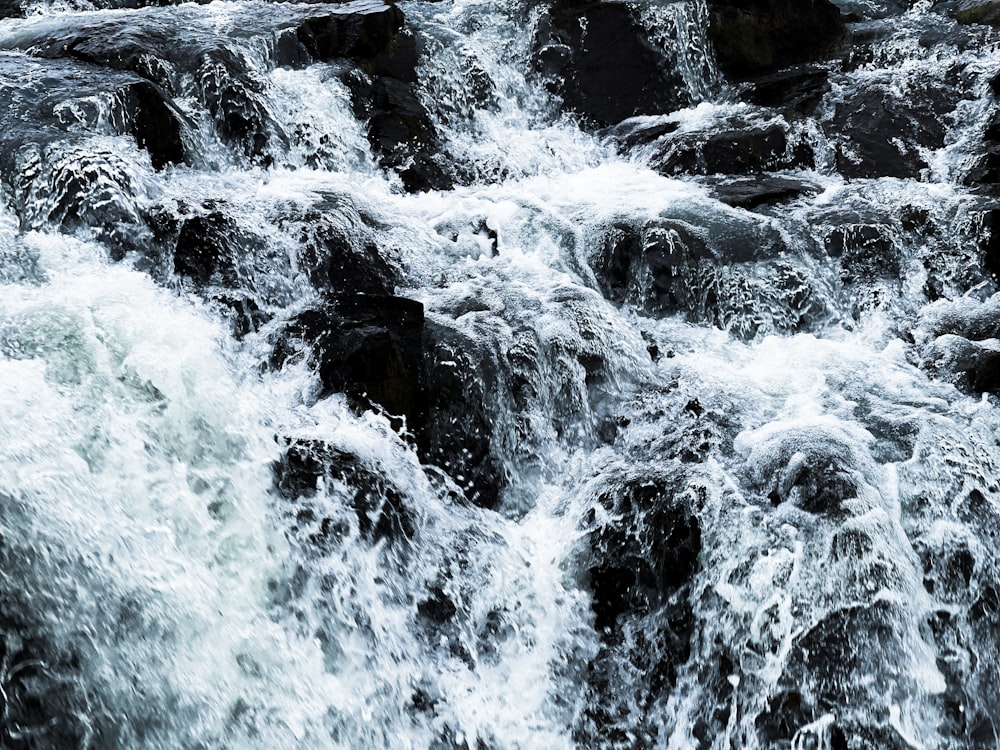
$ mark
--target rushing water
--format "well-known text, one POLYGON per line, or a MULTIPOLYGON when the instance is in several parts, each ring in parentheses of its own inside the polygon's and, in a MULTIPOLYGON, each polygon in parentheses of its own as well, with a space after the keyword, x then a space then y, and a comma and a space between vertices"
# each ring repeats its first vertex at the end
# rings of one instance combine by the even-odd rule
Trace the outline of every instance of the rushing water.
MULTIPOLYGON (((630 124, 666 123, 683 141, 741 124, 784 124, 814 152, 816 168, 787 172, 811 187, 794 199, 749 211, 719 202, 715 179, 658 174, 656 143, 620 153, 611 134, 582 130, 533 72, 532 47, 541 4, 471 0, 399 4, 420 47, 418 92, 461 185, 409 194, 373 153, 338 61, 275 66, 278 30, 301 6, 221 2, 118 11, 56 2, 0 24, 4 207, 0 213, 0 748, 396 748, 493 750, 579 748, 988 748, 1000 738, 1000 412, 995 397, 956 387, 949 374, 955 333, 996 349, 995 283, 978 265, 975 216, 985 199, 962 184, 992 110, 987 81, 999 62, 995 31, 963 30, 922 2, 873 35, 861 61, 830 73, 830 89, 811 116, 791 123, 778 111, 740 103, 713 63, 702 0, 637 3, 636 14, 678 69, 691 106, 630 124), (328 388, 307 355, 274 356, 292 321, 325 299, 302 252, 318 231, 373 248, 451 348, 443 366, 470 371, 477 390, 455 408, 483 408, 496 502, 470 502, 473 462, 421 459, 402 419, 328 388), (938 83, 963 93, 939 148, 926 149, 924 178, 843 179, 834 142, 837 106, 871 85, 898 92, 938 83), (171 93, 187 158, 162 170, 128 133, 128 89, 140 77, 53 53, 71 35, 133 34, 168 57, 144 70, 171 93), (224 271, 202 276, 165 252, 159 228, 199 216, 234 254, 224 271), (658 268, 632 268, 624 286, 609 280, 608 252, 633 237, 666 250, 658 268), (248 141, 227 134, 213 111, 219 96, 236 96, 263 125, 248 141), (192 49, 209 38, 233 54, 191 67, 192 49), (227 76, 244 69, 238 93, 227 76)), ((881 5, 853 3, 874 18, 858 28, 876 28, 881 5)))

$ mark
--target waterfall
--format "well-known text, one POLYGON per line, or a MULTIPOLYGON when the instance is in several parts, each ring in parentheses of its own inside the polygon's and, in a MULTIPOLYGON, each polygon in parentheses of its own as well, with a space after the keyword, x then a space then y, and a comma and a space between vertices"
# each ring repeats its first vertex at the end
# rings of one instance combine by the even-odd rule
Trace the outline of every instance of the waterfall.
POLYGON ((992 748, 1000 741, 1000 444, 1000 304, 996 240, 1000 17, 989 0, 908 3, 811 0, 792 10, 776 0, 500 0, 149 3, 141 0, 28 0, 0 5, 0 749, 283 748, 526 750, 992 748))

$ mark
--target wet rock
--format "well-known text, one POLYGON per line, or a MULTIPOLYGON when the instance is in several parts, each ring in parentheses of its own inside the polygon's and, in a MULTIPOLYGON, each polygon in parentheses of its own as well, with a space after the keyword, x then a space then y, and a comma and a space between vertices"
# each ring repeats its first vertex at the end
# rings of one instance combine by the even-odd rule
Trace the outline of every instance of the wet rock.
POLYGON ((439 138, 426 110, 420 101, 412 85, 394 78, 379 77, 373 86, 368 132, 371 144, 380 157, 380 163, 383 167, 397 170, 408 193, 448 189, 452 182, 435 157, 439 150, 439 138))
POLYGON ((611 516, 589 535, 592 558, 589 574, 596 628, 601 634, 602 646, 588 670, 589 696, 578 740, 594 747, 596 738, 641 737, 648 741, 655 737, 655 725, 648 720, 656 705, 662 706, 675 686, 679 670, 689 660, 696 619, 689 601, 692 583, 700 567, 701 529, 698 519, 684 499, 682 476, 638 470, 630 475, 614 477, 596 499, 611 516))
POLYGON ((364 408, 380 407, 399 425, 416 423, 421 415, 423 306, 414 300, 386 295, 347 294, 328 301, 320 306, 301 313, 292 320, 272 354, 272 364, 279 366, 305 348, 319 375, 322 395, 338 392, 346 393, 364 408))
POLYGON ((985 24, 995 26, 1000 25, 1000 3, 996 0, 959 0, 948 5, 947 10, 959 24, 985 24))
POLYGON ((688 105, 690 98, 682 78, 675 70, 674 63, 652 41, 627 4, 599 2, 575 2, 568 0, 555 0, 546 11, 536 32, 536 66, 551 89, 563 98, 565 106, 599 127, 605 127, 636 115, 667 113, 688 105))
POLYGON ((862 487, 875 481, 875 464, 863 446, 868 434, 856 434, 846 426, 831 420, 817 420, 799 423, 775 423, 738 437, 736 443, 738 449, 746 454, 746 478, 749 487, 773 506, 790 506, 812 514, 838 520, 846 517, 859 507, 862 487))
POLYGON ((182 219, 173 254, 173 270, 177 275, 189 279, 200 287, 213 283, 231 288, 238 285, 238 259, 242 251, 244 237, 235 222, 219 204, 209 202, 202 206, 205 211, 182 219))
POLYGON ((346 3, 343 8, 346 12, 332 12, 305 18, 295 29, 298 40, 313 59, 319 61, 327 61, 343 57, 366 60, 382 55, 389 51, 404 22, 403 12, 395 5, 375 0, 362 0, 362 2, 346 3))
POLYGON ((485 348, 441 319, 425 320, 420 302, 381 294, 346 293, 330 298, 325 304, 294 317, 273 350, 272 365, 279 366, 292 357, 307 356, 315 365, 322 385, 321 396, 340 391, 349 395, 360 408, 380 407, 389 414, 398 429, 404 427, 412 436, 422 461, 445 472, 463 492, 465 500, 482 507, 496 509, 508 478, 500 457, 494 429, 497 393, 501 388, 499 366, 485 348))
POLYGON ((424 379, 425 394, 424 413, 417 428, 419 449, 422 459, 445 470, 456 482, 470 501, 481 507, 496 508, 507 479, 495 445, 494 420, 497 405, 492 403, 500 385, 500 373, 492 358, 482 345, 453 328, 440 322, 427 320, 424 333, 424 379))
POLYGON ((970 340, 961 336, 946 334, 937 338, 923 350, 922 359, 925 365, 941 374, 951 376, 956 383, 979 393, 987 392, 1000 393, 1000 339, 992 338, 980 340, 970 340))
POLYGON ((755 78, 740 95, 742 100, 756 105, 774 108, 788 115, 805 116, 811 114, 825 95, 830 89, 827 68, 816 65, 801 65, 755 78))
POLYGON ((666 477, 648 477, 632 481, 603 493, 598 500, 616 520, 594 532, 590 542, 595 564, 589 569, 595 616, 595 627, 602 632, 613 627, 624 614, 649 613, 689 584, 698 570, 701 547, 701 532, 698 520, 675 496, 675 481, 666 477))
POLYGON ((344 79, 351 92, 355 113, 368 121, 368 139, 382 167, 397 171, 407 192, 449 189, 453 182, 444 166, 439 137, 429 115, 416 91, 418 53, 415 38, 407 31, 396 35, 391 45, 366 62, 364 69, 353 71, 344 79))
POLYGON ((901 269, 901 249, 893 239, 892 229, 889 225, 859 224, 843 224, 830 231, 824 239, 825 249, 829 255, 840 260, 842 271, 842 278, 846 283, 869 282, 875 279, 898 280, 901 269))
POLYGON ((937 375, 953 382, 960 387, 979 393, 1000 393, 1000 295, 995 295, 981 304, 967 299, 955 302, 941 301, 926 308, 922 316, 919 346, 921 365, 937 375))
POLYGON ((788 66, 820 59, 834 48, 844 35, 845 27, 839 9, 828 0, 709 0, 710 22, 709 34, 714 46, 720 68, 731 78, 742 79, 773 72, 788 66))
POLYGON ((933 540, 921 540, 917 548, 924 571, 924 586, 927 591, 938 602, 948 604, 962 603, 968 600, 970 593, 970 586, 976 567, 976 557, 965 540, 957 540, 951 545, 936 544, 933 540))
POLYGON ((195 74, 203 103, 216 122, 217 131, 224 141, 239 149, 255 162, 267 166, 272 162, 273 142, 281 142, 281 136, 268 110, 264 92, 265 84, 259 77, 250 71, 246 64, 228 49, 217 49, 206 53, 202 58, 195 74))
POLYGON ((652 168, 669 177, 684 174, 717 174, 740 175, 787 169, 810 168, 814 165, 812 149, 800 134, 792 132, 785 122, 774 122, 761 124, 733 120, 722 122, 704 130, 690 131, 664 136, 658 140, 650 160, 652 168))
MULTIPOLYGON (((753 173, 792 165, 782 163, 788 145, 784 128, 778 124, 769 127, 755 128, 745 131, 726 131, 712 135, 704 144, 702 153, 708 174, 738 174, 753 173)), ((805 164, 811 162, 811 156, 804 156, 802 160, 805 164)))
POLYGON ((362 293, 374 295, 393 295, 399 280, 399 272, 388 260, 376 244, 372 235, 366 232, 366 219, 348 199, 330 198, 303 212, 294 212, 278 218, 277 224, 280 229, 295 236, 300 247, 298 264, 309 276, 311 282, 320 291, 333 296, 351 293, 362 293))
POLYGON ((786 248, 773 225, 751 214, 708 203, 636 226, 618 222, 607 230, 592 265, 606 298, 657 315, 681 312, 693 321, 717 325, 737 336, 752 338, 760 333, 797 330, 815 316, 824 314, 825 304, 817 298, 813 282, 800 270, 776 257, 786 248))
POLYGON ((318 552, 330 552, 350 532, 333 516, 324 514, 325 504, 309 502, 322 486, 327 494, 336 492, 339 486, 356 516, 359 534, 371 542, 383 540, 397 542, 412 538, 415 532, 414 516, 401 492, 391 485, 378 470, 366 465, 358 456, 317 440, 288 439, 280 459, 273 465, 275 489, 282 497, 296 504, 296 526, 292 530, 318 552))
POLYGON ((731 178, 709 183, 713 195, 722 202, 730 206, 751 210, 760 206, 782 203, 804 197, 812 197, 822 192, 821 186, 807 179, 783 175, 765 174, 753 177, 731 178))
POLYGON ((876 20, 899 15, 905 12, 912 3, 908 0, 831 0, 839 9, 848 23, 861 21, 876 20))
POLYGON ((120 115, 123 128, 133 136, 138 146, 148 151, 154 168, 159 170, 170 164, 182 164, 185 160, 185 148, 182 136, 182 115, 163 90, 155 84, 142 80, 117 91, 117 98, 121 104, 120 115))
POLYGON ((983 268, 995 281, 1000 281, 1000 209, 989 209, 981 213, 979 219, 980 233, 979 248, 981 255, 983 268))
MULTIPOLYGON (((324 6, 269 5, 264 12, 258 7, 242 6, 222 22, 193 5, 167 12, 153 7, 130 14, 119 13, 74 19, 73 25, 47 27, 44 33, 20 35, 15 47, 44 58, 70 58, 104 68, 134 72, 173 94, 184 91, 190 76, 194 78, 198 97, 214 119, 221 139, 245 154, 254 163, 268 166, 284 144, 285 135, 269 112, 269 84, 260 66, 239 50, 234 40, 274 52, 274 63, 301 67, 317 61, 349 60, 355 67, 372 66, 392 52, 403 22, 402 13, 395 5, 373 0, 356 1, 324 6)), ((140 133, 145 140, 159 141, 148 125, 140 133)))
POLYGON ((50 222, 70 231, 87 226, 115 247, 141 245, 143 230, 137 205, 148 187, 140 175, 149 168, 128 159, 129 143, 119 150, 104 141, 111 131, 134 138, 137 144, 149 151, 150 160, 156 168, 185 159, 182 133, 185 126, 179 113, 162 90, 131 73, 99 70, 79 63, 35 60, 21 54, 6 54, 0 62, 0 168, 23 227, 37 228, 50 222))
POLYGON ((925 81, 915 85, 904 98, 892 93, 889 88, 878 85, 860 87, 848 95, 847 99, 836 107, 830 127, 838 140, 836 162, 838 171, 848 178, 868 178, 883 177, 918 178, 927 165, 920 149, 938 149, 944 146, 946 116, 954 110, 956 104, 955 91, 940 81, 925 81))
POLYGON ((769 743, 788 742, 805 743, 816 742, 815 746, 902 748, 906 745, 891 726, 889 706, 884 704, 885 691, 899 679, 905 669, 893 656, 903 652, 902 625, 904 615, 895 604, 877 602, 868 606, 858 605, 831 611, 795 640, 774 696, 755 722, 761 739, 769 743), (814 719, 829 712, 838 718, 827 724, 814 719), (809 685, 809 691, 802 691, 803 685, 809 685), (865 719, 858 722, 856 715, 865 719))

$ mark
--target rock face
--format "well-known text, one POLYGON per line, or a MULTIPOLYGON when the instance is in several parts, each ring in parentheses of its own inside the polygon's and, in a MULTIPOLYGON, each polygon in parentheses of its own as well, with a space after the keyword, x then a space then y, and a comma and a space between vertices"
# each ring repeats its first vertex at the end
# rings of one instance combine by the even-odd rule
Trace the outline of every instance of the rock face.
POLYGON ((888 85, 856 90, 846 101, 837 106, 831 125, 838 141, 836 162, 838 171, 849 178, 898 177, 916 178, 927 165, 921 149, 938 149, 944 145, 945 119, 955 108, 954 92, 945 84, 929 81, 916 84, 904 97, 895 95, 888 85))
POLYGON ((488 355, 469 338, 442 322, 426 320, 420 302, 384 294, 348 293, 334 296, 324 305, 302 312, 291 321, 274 349, 271 363, 278 367, 291 358, 306 355, 314 364, 322 386, 321 395, 344 392, 361 408, 382 408, 398 428, 404 427, 413 435, 422 461, 441 469, 454 480, 470 502, 486 508, 496 508, 508 477, 497 457, 493 420, 499 371, 488 355))
POLYGON ((614 523, 596 528, 589 539, 594 561, 589 570, 596 630, 601 634, 602 648, 590 665, 591 703, 582 734, 585 742, 595 737, 622 737, 632 733, 647 740, 655 736, 655 728, 646 724, 645 713, 671 693, 680 669, 690 658, 695 619, 688 599, 694 577, 700 569, 701 531, 699 521, 681 498, 679 477, 638 471, 636 476, 624 477, 599 495, 598 502, 616 519, 614 523))
MULTIPOLYGON (((411 424, 417 422, 422 411, 422 352, 423 306, 418 302, 401 297, 361 294, 341 295, 322 307, 301 313, 292 322, 288 330, 289 338, 309 343, 324 394, 344 392, 365 406, 379 406, 395 419, 405 418, 411 424)), ((282 342, 276 355, 279 364, 291 353, 281 351, 288 345, 282 342)))
POLYGON ((711 18, 710 33, 720 67, 730 77, 737 80, 771 73, 787 66, 819 59, 842 38, 845 28, 839 9, 828 0, 709 0, 711 18))
POLYGON ((565 106, 596 126, 605 127, 635 115, 666 113, 685 106, 690 100, 684 83, 663 51, 656 47, 627 4, 602 2, 575 2, 560 0, 551 5, 540 23, 537 33, 536 65, 551 89, 563 98, 565 106))

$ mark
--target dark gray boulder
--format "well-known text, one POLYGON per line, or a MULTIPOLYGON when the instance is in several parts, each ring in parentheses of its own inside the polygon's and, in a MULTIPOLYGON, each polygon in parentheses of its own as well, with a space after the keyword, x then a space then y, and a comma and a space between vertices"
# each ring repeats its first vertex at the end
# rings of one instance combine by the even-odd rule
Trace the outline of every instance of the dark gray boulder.
POLYGON ((536 32, 536 66, 551 90, 562 97, 565 107, 598 127, 605 127, 635 115, 667 113, 687 105, 691 99, 682 78, 665 52, 657 47, 628 4, 572 0, 557 0, 548 7, 536 32))
POLYGON ((710 20, 709 32, 720 68, 730 78, 740 80, 771 73, 789 66, 821 59, 831 51, 844 36, 845 26, 839 8, 828 0, 709 0, 710 20))

